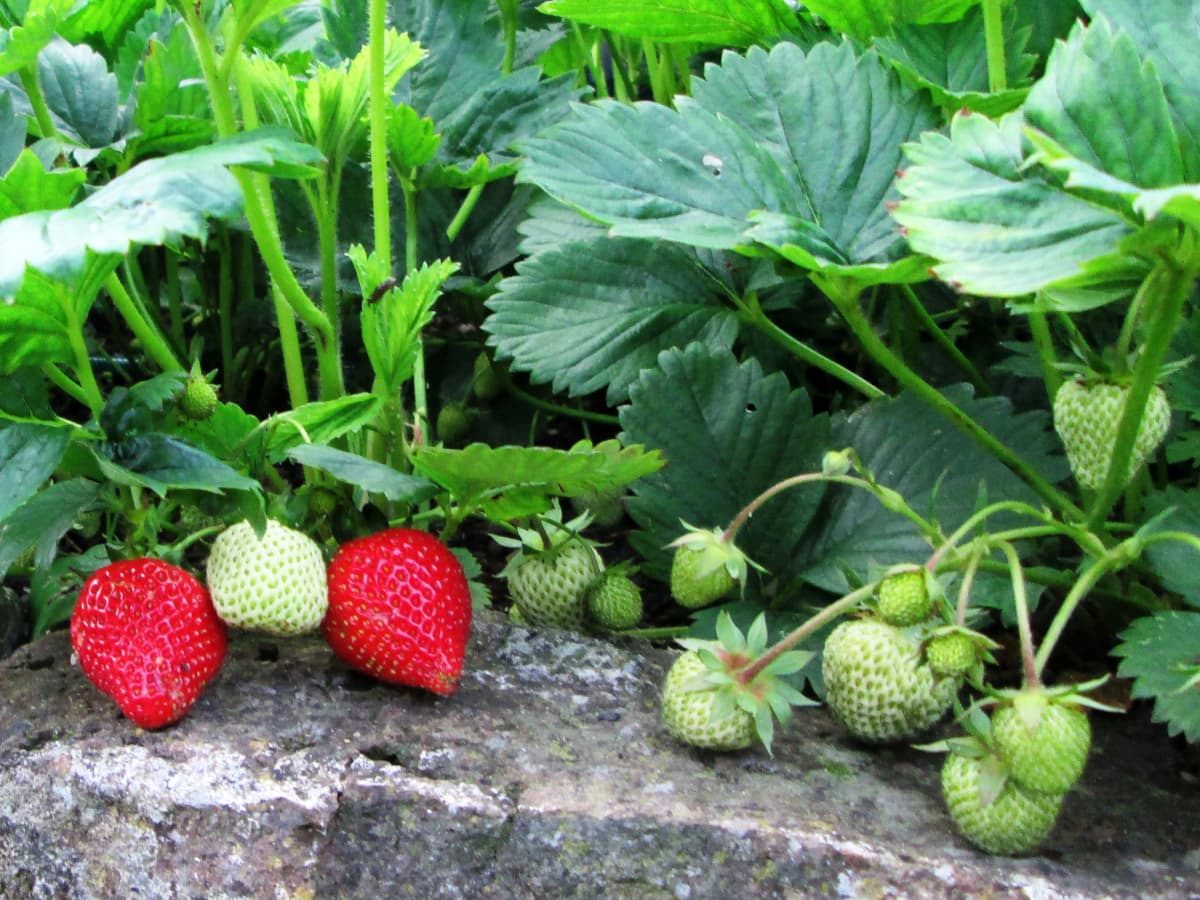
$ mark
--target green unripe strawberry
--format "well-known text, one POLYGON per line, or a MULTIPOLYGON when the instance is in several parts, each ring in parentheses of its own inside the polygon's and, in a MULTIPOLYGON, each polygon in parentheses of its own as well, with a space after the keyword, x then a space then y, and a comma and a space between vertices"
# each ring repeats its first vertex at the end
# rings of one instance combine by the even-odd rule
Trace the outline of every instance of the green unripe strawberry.
POLYGON ((315 630, 322 622, 328 607, 326 566, 320 547, 308 537, 270 519, 261 539, 247 520, 226 528, 214 541, 207 565, 207 582, 217 614, 227 625, 283 636, 301 634, 315 630))
POLYGON ((961 632, 953 632, 934 636, 925 647, 925 659, 931 670, 936 676, 956 678, 967 675, 979 661, 979 651, 977 643, 968 634, 961 632))
POLYGON ((467 436, 474 418, 474 412, 467 404, 460 402, 449 402, 441 407, 436 420, 436 435, 447 445, 455 445, 459 443, 467 436))
POLYGON ((855 737, 871 743, 890 743, 912 738, 935 724, 949 708, 957 692, 958 680, 951 678, 937 678, 921 657, 918 643, 899 629, 878 619, 870 618, 842 622, 827 638, 824 646, 822 666, 827 702, 832 712, 855 737))
POLYGON ((586 608, 589 619, 604 630, 620 631, 636 627, 643 616, 643 603, 640 589, 628 576, 620 572, 607 572, 588 590, 586 598, 586 608))
POLYGON ((329 517, 337 511, 339 504, 339 496, 337 492, 327 487, 315 486, 308 492, 308 511, 314 518, 321 519, 329 517))
POLYGON ((545 553, 521 550, 505 569, 510 596, 526 623, 533 626, 550 626, 579 631, 583 626, 586 591, 603 570, 603 563, 593 546, 581 541, 571 541, 545 553))
POLYGON ((885 622, 900 627, 907 627, 927 621, 933 613, 934 601, 928 589, 925 572, 921 569, 903 568, 888 574, 881 582, 877 591, 878 612, 885 622))
POLYGON ((1002 778, 1002 764, 993 757, 975 758, 951 751, 945 762, 941 774, 943 796, 949 812, 958 830, 968 841, 989 853, 997 855, 1020 855, 1035 849, 1047 836, 1056 822, 1064 795, 1039 793, 1025 789, 1009 778, 994 797, 989 799, 986 781, 989 777, 1002 778))
MULTIPOLYGON (((1072 471, 1081 487, 1095 491, 1103 485, 1110 466, 1112 449, 1117 440, 1118 426, 1129 389, 1127 385, 1091 379, 1065 380, 1056 393, 1053 404, 1054 425, 1064 445, 1072 471)), ((1126 484, 1143 464, 1160 446, 1169 428, 1171 412, 1167 397, 1161 388, 1155 386, 1149 396, 1130 457, 1128 468, 1121 479, 1122 485, 1126 484)))
POLYGON ((216 409, 218 400, 216 391, 213 385, 198 372, 189 376, 177 401, 180 414, 189 420, 202 421, 211 417, 216 409))
POLYGON ((687 532, 667 545, 674 549, 670 578, 671 594, 680 605, 692 609, 704 607, 727 595, 736 585, 744 585, 750 565, 755 565, 718 527, 708 531, 684 523, 687 532))
POLYGON ((672 665, 664 682, 662 693, 662 721, 667 730, 677 739, 693 746, 716 750, 734 750, 748 748, 756 738, 754 717, 736 705, 725 704, 724 711, 718 709, 720 688, 708 680, 712 671, 705 664, 697 651, 691 650, 679 656, 672 665))
POLYGON ((610 528, 619 524, 624 516, 625 489, 621 487, 602 491, 598 490, 587 491, 572 499, 572 507, 577 512, 587 512, 591 517, 593 522, 601 527, 610 528))
POLYGON ((502 382, 486 352, 481 352, 476 357, 473 364, 473 377, 472 388, 477 398, 485 402, 493 399, 499 395, 503 388, 502 382))
POLYGON ((1076 707, 1046 701, 1043 696, 1026 694, 1018 697, 1013 704, 1000 707, 992 716, 992 735, 997 752, 1007 766, 1012 779, 1028 790, 1056 794, 1065 793, 1074 786, 1082 774, 1091 745, 1091 729, 1087 715, 1076 707))

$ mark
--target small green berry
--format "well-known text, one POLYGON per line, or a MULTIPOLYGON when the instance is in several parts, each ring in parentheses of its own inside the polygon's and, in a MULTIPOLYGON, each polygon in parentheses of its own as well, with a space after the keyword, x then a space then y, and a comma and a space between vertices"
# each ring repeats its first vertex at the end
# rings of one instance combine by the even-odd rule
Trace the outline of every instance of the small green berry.
POLYGON ((193 374, 188 377, 178 401, 178 409, 181 415, 188 419, 195 421, 202 421, 211 417, 217 408, 217 394, 214 386, 201 375, 193 374))
POLYGON ((933 600, 927 588, 925 573, 919 569, 903 569, 887 575, 879 585, 877 597, 879 615, 887 622, 898 627, 906 627, 922 623, 933 614, 933 600))
POLYGON ((586 599, 586 609, 589 617, 597 626, 610 631, 620 631, 636 627, 642 619, 643 603, 640 588, 626 575, 619 572, 608 572, 598 581, 589 592, 586 599))
POLYGON ((474 411, 466 404, 459 402, 451 402, 443 405, 436 418, 436 434, 447 445, 454 445, 459 443, 467 436, 474 418, 474 411))
POLYGON ((940 677, 963 677, 972 670, 978 661, 979 655, 978 645, 970 636, 962 632, 949 633, 937 635, 930 640, 925 649, 925 659, 933 673, 940 677))

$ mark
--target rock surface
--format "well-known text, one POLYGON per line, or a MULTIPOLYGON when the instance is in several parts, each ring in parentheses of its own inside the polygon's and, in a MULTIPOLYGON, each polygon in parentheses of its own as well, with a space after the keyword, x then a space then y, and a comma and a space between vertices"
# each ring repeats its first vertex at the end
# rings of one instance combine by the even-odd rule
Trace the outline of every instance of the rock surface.
POLYGON ((69 641, 62 632, 25 647, 0 666, 0 897, 151 898, 653 897, 1037 897, 1187 898, 1200 896, 1200 811, 1195 780, 1182 773, 1162 729, 1134 717, 1096 717, 1096 750, 1081 785, 1068 797, 1060 823, 1040 855, 1020 860, 988 858, 956 838, 938 797, 939 757, 908 749, 874 750, 850 742, 820 709, 800 709, 770 758, 762 751, 717 756, 675 744, 658 725, 656 692, 671 654, 636 644, 609 643, 553 631, 533 632, 485 614, 476 625, 462 689, 449 699, 380 685, 346 670, 315 637, 279 641, 237 636, 220 675, 182 724, 153 734, 135 728, 71 666, 69 641))

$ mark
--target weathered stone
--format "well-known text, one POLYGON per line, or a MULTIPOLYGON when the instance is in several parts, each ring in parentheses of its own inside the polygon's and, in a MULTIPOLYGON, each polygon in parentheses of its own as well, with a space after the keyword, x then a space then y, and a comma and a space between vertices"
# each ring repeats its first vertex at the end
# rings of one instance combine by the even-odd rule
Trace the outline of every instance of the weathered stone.
POLYGON ((157 733, 137 730, 72 667, 66 634, 55 634, 22 649, 0 667, 0 892, 4 898, 605 897, 1191 897, 1200 896, 1200 821, 1196 784, 1181 770, 1161 729, 1134 717, 1097 717, 1094 758, 1041 855, 1019 860, 989 858, 965 845, 954 833, 938 796, 939 757, 908 749, 879 750, 853 744, 821 710, 801 709, 770 757, 761 751, 716 756, 677 745, 657 723, 657 689, 671 655, 639 644, 614 644, 553 631, 535 633, 485 613, 475 628, 462 689, 450 699, 384 686, 346 670, 316 638, 265 641, 248 635, 235 638, 224 669, 183 723, 157 733))

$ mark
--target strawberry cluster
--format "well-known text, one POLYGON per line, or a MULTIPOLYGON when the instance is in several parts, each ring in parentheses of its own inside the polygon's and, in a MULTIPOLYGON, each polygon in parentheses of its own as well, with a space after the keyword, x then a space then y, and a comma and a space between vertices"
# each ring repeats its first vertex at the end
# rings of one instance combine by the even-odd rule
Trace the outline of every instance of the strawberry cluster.
POLYGON ((208 559, 207 587, 185 570, 155 558, 119 561, 96 570, 84 585, 71 620, 72 645, 85 675, 140 728, 160 728, 183 719, 221 667, 227 648, 227 627, 244 628, 276 635, 302 634, 320 628, 335 655, 352 667, 381 680, 449 695, 458 688, 471 622, 471 593, 461 565, 446 546, 426 532, 398 527, 344 544, 326 567, 320 548, 304 535, 271 520, 261 535, 246 521, 221 533, 208 559))

